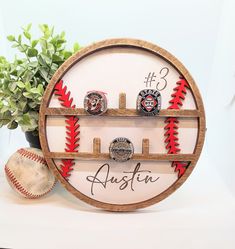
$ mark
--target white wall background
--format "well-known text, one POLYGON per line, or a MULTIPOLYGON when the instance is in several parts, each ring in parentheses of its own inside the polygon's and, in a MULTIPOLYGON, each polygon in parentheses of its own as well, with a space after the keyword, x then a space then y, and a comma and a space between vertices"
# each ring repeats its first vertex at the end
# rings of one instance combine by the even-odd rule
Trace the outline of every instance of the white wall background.
MULTIPOLYGON (((28 0, 15 1, 11 0, 6 1, 0 0, 0 53, 10 58, 15 55, 5 38, 9 34, 17 34, 20 30, 20 26, 33 22, 33 30, 40 23, 47 23, 55 26, 57 31, 65 30, 70 46, 76 40, 83 46, 106 38, 127 37, 143 39, 157 44, 175 55, 188 69, 196 81, 203 97, 207 115, 207 141, 202 154, 207 163, 199 163, 192 177, 199 177, 194 183, 200 184, 200 178, 208 183, 203 187, 211 189, 211 194, 219 191, 218 202, 223 194, 219 190, 220 186, 218 182, 213 181, 215 170, 218 174, 218 178, 230 195, 235 195, 235 147, 233 142, 235 138, 235 96, 235 14, 235 1, 231 0, 151 0, 140 1, 136 0, 121 0, 117 1, 105 0, 94 1, 90 0, 63 0, 59 1, 51 0, 32 1, 28 0)), ((3 174, 3 167, 6 160, 17 148, 28 146, 20 129, 11 132, 4 128, 0 130, 0 174, 3 174)))

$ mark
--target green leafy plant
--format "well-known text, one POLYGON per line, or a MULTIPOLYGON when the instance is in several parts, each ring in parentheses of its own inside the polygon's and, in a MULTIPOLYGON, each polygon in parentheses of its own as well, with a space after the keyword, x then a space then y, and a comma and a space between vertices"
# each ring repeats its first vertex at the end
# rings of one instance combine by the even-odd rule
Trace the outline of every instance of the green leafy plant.
POLYGON ((10 129, 14 129, 20 126, 24 132, 31 131, 36 135, 38 134, 38 127, 39 111, 40 105, 44 91, 54 73, 62 63, 74 53, 78 51, 80 47, 78 43, 75 43, 72 50, 67 50, 66 47, 65 33, 55 34, 54 31, 54 27, 50 27, 46 24, 40 25, 41 36, 37 39, 33 39, 31 32, 31 23, 28 26, 23 28, 22 34, 17 37, 10 35, 6 38, 12 43, 12 47, 17 49, 19 54, 15 56, 14 60, 10 62, 4 57, 0 55, 0 127, 6 125, 10 129))

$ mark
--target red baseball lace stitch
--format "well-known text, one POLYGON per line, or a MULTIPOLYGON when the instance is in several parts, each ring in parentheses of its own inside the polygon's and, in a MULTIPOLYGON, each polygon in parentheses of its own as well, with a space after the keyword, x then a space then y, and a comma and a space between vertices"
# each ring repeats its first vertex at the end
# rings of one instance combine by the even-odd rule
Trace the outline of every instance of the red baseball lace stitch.
POLYGON ((62 164, 60 165, 61 167, 61 175, 65 178, 67 179, 71 174, 70 173, 73 169, 73 167, 75 163, 73 159, 63 159, 61 160, 62 164))
POLYGON ((167 137, 164 142, 167 143, 166 148, 168 150, 168 154, 175 154, 181 150, 178 148, 179 144, 177 141, 178 141, 178 136, 177 138, 178 132, 177 133, 178 125, 177 127, 178 120, 175 118, 167 118, 165 122, 168 123, 165 127, 166 128, 163 128, 167 130, 164 135, 167 137))
POLYGON ((22 148, 17 151, 17 152, 23 156, 37 162, 47 165, 46 160, 42 157, 34 153, 29 151, 22 148))
MULTIPOLYGON (((178 139, 177 134, 178 136, 178 119, 174 117, 170 117, 166 119, 165 123, 167 123, 167 124, 164 129, 167 130, 164 135, 164 136, 168 137, 165 140, 167 152, 169 154, 177 154, 181 150, 177 147, 179 146, 178 139)), ((170 96, 174 97, 168 102, 171 104, 168 108, 169 109, 179 109, 183 105, 182 100, 184 100, 186 95, 187 91, 186 89, 190 87, 189 86, 185 79, 182 77, 180 77, 180 80, 176 83, 178 86, 174 88, 174 93, 170 96)), ((178 172, 178 177, 180 177, 184 174, 186 169, 188 165, 188 163, 174 161, 173 163, 172 161, 172 167, 175 167, 175 172, 179 171, 178 172)))
POLYGON ((5 167, 5 172, 10 181, 13 185, 23 196, 28 198, 31 199, 35 199, 43 196, 50 192, 52 190, 56 183, 56 180, 50 189, 46 192, 42 194, 38 195, 33 194, 26 190, 15 177, 12 171, 6 166, 5 167))
MULTIPOLYGON (((75 116, 65 116, 66 118, 65 123, 66 121, 66 130, 67 128, 66 135, 66 142, 67 140, 65 151, 68 152, 78 152, 78 151, 77 147, 80 146, 78 142, 80 138, 78 136, 80 132, 78 130, 80 126, 78 123, 79 118, 75 116)), ((58 100, 60 101, 61 105, 67 108, 73 108, 77 107, 73 104, 73 98, 70 97, 70 91, 67 91, 67 87, 63 86, 63 82, 61 79, 55 86, 54 91, 55 89, 54 94, 58 96, 58 100)), ((64 178, 68 178, 71 174, 70 173, 73 169, 74 163, 74 159, 64 159, 60 161, 62 162, 60 172, 61 174, 64 178)))
POLYGON ((189 88, 189 86, 185 79, 182 77, 180 77, 180 80, 175 84, 179 85, 172 90, 175 91, 171 96, 174 97, 168 102, 171 103, 171 104, 168 109, 181 109, 179 108, 183 105, 181 101, 185 99, 186 92, 186 88, 189 88))
POLYGON ((58 98, 62 106, 69 108, 75 108, 75 105, 72 105, 73 99, 74 98, 70 98, 70 91, 67 91, 67 86, 64 86, 63 88, 63 82, 61 79, 55 86, 54 91, 55 89, 54 94, 59 96, 58 98))
POLYGON ((81 126, 78 123, 78 118, 74 116, 70 116, 72 117, 67 117, 65 122, 69 125, 66 126, 66 129, 69 131, 66 131, 67 136, 66 139, 68 143, 66 143, 67 149, 64 150, 67 152, 78 152, 77 147, 79 146, 78 141, 81 139, 78 136, 80 132, 78 129, 81 126))

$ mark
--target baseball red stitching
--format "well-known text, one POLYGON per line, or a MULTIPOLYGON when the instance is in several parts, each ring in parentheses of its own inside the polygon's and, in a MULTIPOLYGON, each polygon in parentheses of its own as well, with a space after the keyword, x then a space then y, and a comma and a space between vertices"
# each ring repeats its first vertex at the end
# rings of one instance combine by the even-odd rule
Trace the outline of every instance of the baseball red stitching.
POLYGON ((78 118, 74 116, 73 116, 66 118, 66 123, 69 125, 65 128, 69 131, 66 131, 67 136, 66 139, 68 143, 66 143, 67 149, 64 150, 67 152, 78 152, 77 148, 79 145, 78 141, 81 139, 78 136, 80 132, 78 130, 80 126, 78 123, 78 118))
POLYGON ((5 172, 10 181, 13 185, 23 196, 28 198, 31 199, 35 199, 43 196, 50 192, 52 190, 56 183, 56 180, 50 189, 46 192, 40 195, 36 195, 31 193, 24 188, 21 184, 15 177, 12 171, 6 166, 5 167, 5 172))
POLYGON ((177 118, 173 118, 175 117, 171 118, 167 118, 165 122, 165 123, 169 123, 163 128, 167 130, 164 135, 165 136, 167 137, 164 142, 167 144, 166 147, 167 151, 168 149, 168 154, 175 154, 181 150, 178 148, 179 144, 177 141, 178 141, 178 136, 177 138, 178 133, 177 131, 178 127, 178 125, 177 127, 178 122, 177 118))
MULTIPOLYGON (((79 145, 78 141, 80 140, 79 135, 80 131, 79 130, 80 125, 78 123, 79 118, 75 116, 65 116, 66 118, 65 123, 66 121, 66 130, 67 128, 66 135, 66 142, 67 140, 65 151, 68 152, 78 152, 78 149, 77 149, 79 145)), ((61 79, 55 86, 54 90, 55 88, 54 94, 57 95, 61 105, 67 108, 73 108, 77 107, 73 104, 73 98, 70 97, 70 91, 67 91, 67 87, 63 86, 63 82, 61 79)), ((60 171, 61 175, 65 178, 67 178, 71 175, 70 173, 73 169, 74 163, 74 159, 65 159, 60 161, 63 163, 59 166, 61 167, 60 171)))
POLYGON ((186 99, 185 98, 186 92, 187 94, 186 89, 190 87, 184 78, 180 76, 180 80, 177 82, 176 83, 178 86, 173 89, 174 93, 170 96, 173 97, 169 102, 171 104, 168 109, 181 109, 179 108, 183 105, 182 100, 186 99))
POLYGON ((67 91, 67 86, 64 86, 63 88, 63 80, 60 80, 55 86, 54 91, 55 89, 54 94, 59 96, 58 98, 62 106, 69 108, 75 108, 75 105, 72 105, 73 100, 74 99, 70 97, 70 91, 67 91))
POLYGON ((61 167, 61 175, 66 178, 67 178, 72 174, 68 173, 71 172, 73 169, 73 167, 75 163, 73 159, 63 159, 61 160, 62 164, 60 165, 61 167))
POLYGON ((46 160, 42 157, 36 154, 25 149, 22 148, 17 151, 17 152, 24 157, 25 157, 34 161, 37 162, 47 165, 46 160))
MULTIPOLYGON (((179 146, 178 139, 178 119, 174 117, 170 117, 166 119, 165 123, 167 123, 167 124, 164 129, 167 130, 164 135, 164 136, 168 137, 165 140, 167 152, 169 154, 177 154, 181 150, 177 147, 179 146)), ((169 102, 171 105, 167 108, 170 109, 179 109, 183 105, 182 100, 184 100, 187 92, 187 88, 189 88, 188 84, 184 78, 180 76, 180 80, 176 83, 177 85, 178 86, 173 89, 174 93, 170 96, 172 96, 172 98, 169 102)), ((172 167, 174 167, 176 173, 178 170, 178 177, 180 177, 184 174, 186 169, 188 165, 188 163, 182 162, 178 162, 174 161, 173 163, 172 161, 172 167)))

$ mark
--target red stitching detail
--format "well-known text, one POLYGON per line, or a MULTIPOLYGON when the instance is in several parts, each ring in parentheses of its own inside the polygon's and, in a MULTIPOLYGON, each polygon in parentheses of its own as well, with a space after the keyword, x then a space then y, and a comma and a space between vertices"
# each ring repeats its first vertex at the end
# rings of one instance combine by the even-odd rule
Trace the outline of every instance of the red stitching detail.
POLYGON ((17 151, 17 152, 24 157, 25 157, 34 161, 37 162, 47 165, 46 160, 42 157, 32 152, 22 148, 17 151))
POLYGON ((177 133, 178 127, 178 125, 177 127, 178 122, 177 118, 171 117, 166 119, 165 123, 168 123, 165 127, 164 129, 167 130, 164 135, 165 136, 167 137, 164 142, 167 143, 166 148, 168 150, 168 154, 175 154, 179 152, 181 150, 178 148, 179 144, 177 141, 178 141, 178 136, 177 138, 178 132, 177 133))
POLYGON ((73 116, 66 118, 66 123, 69 125, 65 128, 69 131, 66 132, 67 136, 66 139, 68 143, 66 143, 67 149, 64 150, 67 152, 78 152, 78 150, 76 148, 79 146, 78 141, 81 139, 78 136, 80 132, 78 129, 81 126, 78 123, 78 118, 74 116, 73 116))
MULTIPOLYGON (((164 135, 166 138, 165 140, 166 146, 165 146, 168 151, 167 153, 170 154, 176 154, 181 151, 180 150, 178 140, 178 124, 178 119, 174 117, 170 117, 166 119, 165 123, 167 123, 167 125, 163 129, 167 130, 164 135)), ((183 105, 182 100, 184 100, 187 92, 187 88, 189 88, 188 84, 184 78, 180 76, 180 80, 176 82, 178 86, 173 89, 174 93, 170 96, 174 97, 168 102, 171 104, 168 108, 169 109, 179 109, 183 105)), ((178 172, 178 177, 180 177, 184 174, 186 169, 187 169, 188 163, 174 161, 171 166, 175 168, 175 172, 179 171, 178 172)))
POLYGON ((176 83, 178 86, 173 89, 175 92, 170 96, 174 97, 168 102, 171 103, 171 104, 168 109, 180 109, 180 106, 182 106, 182 100, 184 100, 185 99, 186 89, 190 87, 189 86, 185 79, 182 77, 179 78, 181 79, 177 82, 176 83))
POLYGON ((61 167, 61 174, 64 178, 68 178, 71 174, 70 173, 73 169, 73 167, 75 163, 73 159, 62 159, 62 164, 60 165, 61 167))
POLYGON ((64 86, 63 88, 63 82, 61 79, 55 86, 54 91, 55 89, 54 94, 59 96, 58 98, 61 103, 62 106, 69 108, 75 108, 75 105, 72 105, 73 99, 74 98, 70 98, 70 91, 67 91, 67 86, 64 86))
MULTIPOLYGON (((66 118, 65 123, 66 121, 66 130, 67 128, 66 135, 66 142, 67 140, 65 151, 68 152, 78 152, 78 149, 77 149, 79 145, 78 141, 80 140, 79 136, 80 132, 79 129, 80 125, 78 124, 79 118, 75 116, 65 116, 66 118)), ((63 82, 61 79, 55 86, 55 92, 54 90, 55 95, 59 96, 59 100, 62 106, 66 107, 67 108, 75 108, 76 106, 77 105, 72 105, 74 99, 70 97, 70 91, 67 91, 67 87, 63 86, 63 82)), ((59 166, 61 167, 60 171, 61 175, 65 178, 67 178, 72 174, 68 173, 73 170, 74 163, 74 159, 66 159, 61 160, 62 164, 59 166)))
POLYGON ((5 172, 10 181, 13 185, 23 196, 28 198, 31 199, 35 199, 43 196, 47 194, 52 190, 56 183, 56 180, 50 189, 46 192, 42 194, 38 195, 33 194, 26 190, 21 184, 15 177, 12 171, 6 166, 5 167, 5 172))
POLYGON ((176 161, 172 163, 172 167, 175 167, 175 172, 179 171, 178 172, 178 177, 181 177, 185 172, 188 166, 188 163, 182 162, 176 162, 176 161))

